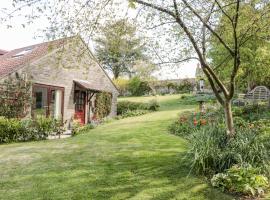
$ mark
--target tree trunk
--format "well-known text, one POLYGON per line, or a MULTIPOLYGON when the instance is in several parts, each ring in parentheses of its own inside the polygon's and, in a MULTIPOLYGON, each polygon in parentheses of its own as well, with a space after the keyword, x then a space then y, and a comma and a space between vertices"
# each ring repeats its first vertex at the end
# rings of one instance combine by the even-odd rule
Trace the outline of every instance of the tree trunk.
POLYGON ((233 118, 232 111, 231 100, 225 100, 224 107, 225 115, 225 119, 227 131, 227 134, 229 137, 230 138, 234 137, 235 132, 234 127, 233 118))
POLYGON ((115 70, 113 71, 114 79, 118 79, 120 74, 117 70, 115 70))

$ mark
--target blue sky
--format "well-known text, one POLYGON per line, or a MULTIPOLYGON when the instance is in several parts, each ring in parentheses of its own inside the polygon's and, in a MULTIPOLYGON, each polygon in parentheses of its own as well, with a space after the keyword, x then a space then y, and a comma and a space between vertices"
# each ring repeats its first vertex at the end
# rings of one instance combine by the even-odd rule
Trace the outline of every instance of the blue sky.
MULTIPOLYGON (((37 37, 42 35, 41 30, 47 27, 48 25, 47 19, 43 18, 36 20, 33 24, 27 25, 24 29, 22 25, 25 21, 25 19, 21 17, 15 17, 9 22, 13 27, 8 29, 7 26, 2 24, 0 26, 0 49, 10 50, 30 45, 38 43, 45 41, 45 37, 37 37)), ((160 79, 170 79, 181 78, 194 77, 197 64, 197 61, 192 61, 187 63, 183 63, 181 66, 174 69, 173 70, 164 68, 154 74, 160 79)), ((2 0, 1 3, 0 8, 7 7, 11 7, 12 0, 2 0)))

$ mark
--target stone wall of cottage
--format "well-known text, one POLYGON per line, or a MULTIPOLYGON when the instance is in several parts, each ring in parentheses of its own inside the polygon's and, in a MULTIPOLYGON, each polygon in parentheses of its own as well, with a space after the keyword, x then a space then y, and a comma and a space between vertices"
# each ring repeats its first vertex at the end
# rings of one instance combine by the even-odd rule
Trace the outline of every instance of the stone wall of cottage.
MULTIPOLYGON (((64 95, 64 121, 67 121, 67 125, 74 117, 75 110, 74 97, 74 79, 81 80, 87 80, 95 88, 112 93, 113 96, 112 101, 112 107, 111 111, 110 116, 116 116, 116 111, 118 91, 113 84, 110 79, 103 70, 97 63, 89 52, 85 45, 81 42, 76 42, 65 46, 63 49, 57 50, 51 52, 46 56, 32 63, 28 66, 24 68, 23 72, 28 74, 31 78, 34 83, 37 83, 63 87, 65 88, 64 95)), ((86 111, 89 110, 87 106, 86 111)), ((88 117, 86 115, 86 120, 88 117)))

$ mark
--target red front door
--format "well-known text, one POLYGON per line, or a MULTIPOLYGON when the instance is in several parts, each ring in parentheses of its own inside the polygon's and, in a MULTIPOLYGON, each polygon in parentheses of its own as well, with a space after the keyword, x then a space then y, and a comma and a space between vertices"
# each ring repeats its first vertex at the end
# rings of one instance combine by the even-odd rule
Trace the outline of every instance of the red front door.
POLYGON ((85 111, 86 103, 85 105, 86 101, 86 93, 87 92, 83 91, 76 90, 75 93, 75 119, 79 121, 81 124, 85 124, 85 111))

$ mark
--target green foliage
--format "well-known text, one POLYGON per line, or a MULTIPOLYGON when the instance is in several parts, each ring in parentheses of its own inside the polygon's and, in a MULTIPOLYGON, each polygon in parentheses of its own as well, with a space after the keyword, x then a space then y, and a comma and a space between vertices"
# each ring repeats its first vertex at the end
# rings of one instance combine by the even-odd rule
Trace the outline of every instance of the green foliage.
POLYGON ((209 118, 207 122, 205 115, 205 114, 198 112, 200 113, 193 113, 188 111, 180 114, 179 118, 169 126, 169 130, 172 134, 184 137, 184 138, 189 139, 191 134, 193 134, 193 132, 210 123, 210 122, 209 118))
POLYGON ((111 111, 112 97, 111 93, 105 92, 100 93, 96 94, 95 105, 96 105, 95 110, 95 114, 97 118, 97 119, 101 119, 108 116, 109 115, 111 111))
POLYGON ((117 115, 133 115, 130 113, 133 113, 135 115, 137 114, 135 113, 140 113, 143 111, 156 111, 158 110, 160 106, 158 102, 154 99, 152 100, 151 100, 147 103, 136 102, 128 101, 122 101, 118 102, 117 107, 117 115), (137 111, 138 109, 138 112, 132 112, 133 111, 137 111), (127 114, 128 113, 130 114, 127 114))
POLYGON ((186 111, 188 112, 181 113, 177 120, 170 124, 169 128, 169 132, 172 134, 184 137, 184 138, 188 138, 188 136, 195 130, 193 130, 194 128, 191 121, 192 121, 192 112, 186 111))
POLYGON ((197 103, 195 95, 182 95, 180 99, 180 103, 186 105, 191 105, 198 104, 198 101, 197 103))
POLYGON ((217 99, 216 98, 214 95, 210 94, 197 94, 195 97, 197 102, 203 101, 204 102, 211 102, 217 99))
POLYGON ((259 119, 261 120, 254 121, 248 126, 251 127, 254 129, 255 129, 256 132, 263 135, 270 135, 270 119, 259 119))
POLYGON ((128 89, 132 96, 141 96, 146 94, 150 92, 151 90, 150 86, 149 86, 148 82, 144 81, 143 81, 137 76, 136 76, 131 79, 130 80, 128 85, 128 89))
POLYGON ((114 83, 117 87, 120 94, 120 96, 125 96, 128 92, 128 88, 129 80, 127 79, 117 78, 119 79, 114 79, 113 81, 114 83))
MULTIPOLYGON (((242 5, 241 10, 238 26, 239 35, 243 35, 241 34, 251 27, 255 28, 255 31, 260 26, 261 31, 257 31, 253 32, 251 29, 246 33, 245 38, 248 38, 247 42, 243 43, 240 48, 241 62, 241 66, 239 70, 238 74, 236 78, 236 85, 238 90, 245 92, 250 87, 257 85, 263 85, 270 86, 270 68, 268 67, 270 63, 269 61, 270 56, 269 54, 270 46, 268 42, 265 42, 266 35, 269 35, 269 30, 262 27, 267 26, 269 18, 267 17, 263 17, 254 24, 250 24, 254 21, 252 20, 248 20, 252 18, 257 19, 263 12, 269 12, 263 9, 268 9, 268 5, 261 9, 256 9, 256 3, 248 3, 242 5)), ((211 41, 211 49, 208 55, 212 61, 212 65, 216 66, 219 65, 219 66, 216 70, 219 76, 224 82, 229 81, 230 75, 232 69, 233 63, 233 59, 229 55, 227 51, 220 42, 219 40, 213 37, 211 41)), ((224 41, 230 45, 234 43, 233 38, 231 35, 232 31, 231 27, 231 23, 224 14, 221 19, 218 28, 215 30, 220 34, 224 34, 224 41)), ((228 9, 227 14, 229 14, 233 11, 228 9)))
POLYGON ((177 93, 188 93, 192 91, 193 91, 193 87, 194 87, 192 83, 188 80, 182 80, 184 81, 179 84, 174 84, 173 88, 175 89, 177 93))
POLYGON ((237 107, 233 109, 233 112, 235 116, 237 116, 241 117, 247 121, 250 122, 262 119, 270 119, 270 112, 269 108, 265 105, 253 104, 255 105, 249 105, 241 107, 237 107))
POLYGON ((118 101, 117 108, 117 115, 121 115, 125 113, 129 110, 131 111, 136 110, 147 110, 148 108, 148 104, 146 103, 135 102, 129 101, 120 101, 119 103, 118 101))
POLYGON ((117 21, 112 21, 106 24, 102 29, 103 35, 96 40, 97 44, 96 50, 98 59, 102 63, 105 68, 109 70, 114 74, 114 78, 117 79, 120 75, 127 74, 131 74, 133 66, 136 61, 143 58, 143 46, 141 43, 141 39, 136 36, 136 27, 131 24, 125 19, 122 19, 117 21))
POLYGON ((169 128, 169 132, 175 135, 181 136, 182 137, 186 138, 194 131, 189 127, 191 126, 187 123, 185 123, 178 121, 176 121, 171 124, 170 124, 169 128))
POLYGON ((41 139, 45 139, 50 134, 55 131, 55 130, 58 125, 57 120, 51 118, 43 117, 45 116, 40 116, 33 120, 32 119, 32 124, 36 132, 38 132, 40 136, 41 134, 41 139))
POLYGON ((92 124, 87 124, 83 126, 78 122, 76 120, 73 124, 72 129, 72 136, 77 136, 75 135, 86 133, 90 131, 90 130, 95 128, 96 127, 92 124))
POLYGON ((249 165, 245 166, 239 166, 235 165, 230 168, 224 173, 219 173, 213 176, 211 180, 212 185, 215 187, 221 188, 223 191, 226 190, 228 191, 246 195, 257 196, 263 195, 265 191, 268 187, 269 185, 268 178, 260 173, 260 170, 249 165))
POLYGON ((156 99, 153 99, 149 101, 148 104, 148 108, 147 109, 151 111, 157 111, 158 110, 160 106, 156 99))
MULTIPOLYGON (((127 199, 136 195, 135 199, 157 199, 164 200, 168 199, 209 200, 233 200, 232 196, 224 194, 206 183, 204 177, 196 176, 192 173, 188 176, 189 170, 184 158, 188 146, 186 142, 166 134, 165 128, 175 117, 180 111, 195 108, 191 106, 178 105, 179 94, 171 96, 158 96, 157 99, 162 107, 162 112, 154 112, 149 115, 137 116, 136 120, 129 118, 113 122, 92 130, 87 134, 83 134, 76 137, 62 140, 27 143, 12 145, 0 145, 1 156, 0 160, 1 198, 26 200, 41 197, 49 199, 70 199, 70 193, 76 199, 92 199, 96 200, 115 199, 127 199), (117 182, 118 187, 112 190, 112 184, 117 182), (28 184, 21 180, 27 175, 28 184), (50 193, 48 187, 53 186, 54 191, 50 193), (72 180, 72 188, 68 180, 72 180), (110 191, 104 194, 103 190, 110 191), (83 184, 85 179, 88 184, 83 184), (28 187, 33 185, 36 187, 28 187)), ((147 102, 151 97, 125 98, 141 102, 147 102)))
POLYGON ((130 111, 132 110, 127 110, 126 112, 122 114, 120 118, 124 118, 138 116, 143 115, 149 113, 149 111, 145 110, 136 110, 130 111))
POLYGON ((266 168, 268 164, 268 150, 264 144, 264 141, 253 131, 249 129, 240 129, 236 130, 236 135, 234 139, 228 140, 226 132, 224 124, 208 126, 194 132, 189 139, 191 147, 189 153, 192 164, 192 168, 199 173, 210 174, 224 171, 225 170, 236 164, 241 165, 248 163, 256 167, 262 167, 266 168))
POLYGON ((0 98, 0 116, 3 116, 7 118, 21 118, 26 116, 29 112, 28 112, 31 105, 31 83, 17 74, 16 75, 15 77, 8 77, 1 86, 2 86, 0 90, 1 95, 0 98))
POLYGON ((181 98, 181 104, 189 105, 198 104, 199 101, 208 102, 212 102, 216 100, 215 96, 208 94, 198 94, 194 95, 182 95, 181 98))
POLYGON ((3 118, 0 118, 0 143, 21 142, 23 141, 42 140, 46 139, 48 136, 54 133, 59 135, 65 130, 63 130, 61 122, 58 121, 50 118, 40 117, 36 119, 32 120, 33 119, 22 120, 11 118, 9 119, 1 117, 3 118))
POLYGON ((137 75, 141 80, 149 82, 150 81, 156 80, 156 79, 153 75, 154 72, 158 69, 156 65, 147 60, 138 60, 135 63, 134 67, 133 65, 133 75, 134 73, 136 77, 137 75))

